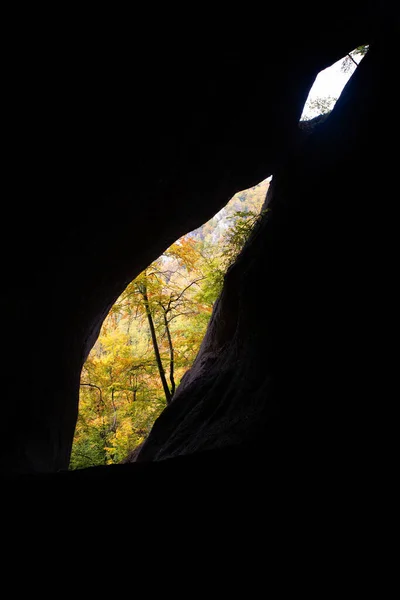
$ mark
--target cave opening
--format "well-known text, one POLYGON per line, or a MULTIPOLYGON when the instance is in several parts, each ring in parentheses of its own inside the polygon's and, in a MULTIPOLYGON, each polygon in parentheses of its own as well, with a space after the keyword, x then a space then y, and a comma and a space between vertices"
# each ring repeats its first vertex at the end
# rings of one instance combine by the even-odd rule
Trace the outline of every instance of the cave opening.
MULTIPOLYGON (((104 321, 98 338, 81 372, 79 411, 72 450, 70 469, 119 463, 133 458, 145 440, 158 416, 171 401, 184 373, 188 371, 197 355, 213 310, 213 306, 221 291, 226 270, 233 262, 260 216, 271 179, 270 177, 251 188, 236 193, 224 208, 202 226, 180 238, 131 282, 113 305, 104 321)), ((331 112, 342 90, 368 49, 364 45, 319 73, 310 91, 300 121, 309 121, 331 112)))
POLYGON ((369 45, 364 45, 356 48, 352 51, 318 74, 311 88, 304 106, 300 121, 306 121, 330 113, 334 107, 344 87, 352 76, 369 49, 369 45))
POLYGON ((201 345, 215 302, 221 291, 225 272, 242 248, 254 225, 259 219, 271 179, 270 177, 251 188, 238 192, 224 207, 202 226, 178 239, 131 282, 113 305, 104 321, 98 338, 83 367, 81 375, 79 411, 70 464, 70 469, 119 463, 141 446, 157 417, 171 401, 183 375, 191 366, 201 345))

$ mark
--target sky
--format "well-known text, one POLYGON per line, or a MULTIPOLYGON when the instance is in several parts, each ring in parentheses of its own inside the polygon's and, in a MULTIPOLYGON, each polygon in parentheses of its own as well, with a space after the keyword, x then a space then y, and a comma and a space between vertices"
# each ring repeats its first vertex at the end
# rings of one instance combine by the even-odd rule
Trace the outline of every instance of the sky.
MULTIPOLYGON (((338 99, 345 85, 350 78, 355 69, 351 69, 347 72, 342 71, 342 66, 344 59, 343 58, 319 73, 311 89, 305 105, 301 119, 305 119, 314 117, 318 115, 318 111, 312 111, 308 105, 310 100, 313 100, 319 97, 325 97, 329 96, 338 99)), ((356 55, 355 59, 358 64, 362 58, 360 55, 356 55)), ((224 215, 224 209, 223 208, 220 215, 224 215)), ((267 179, 272 180, 272 176, 267 179)))
MULTIPOLYGON (((319 113, 311 113, 308 104, 309 101, 318 97, 323 97, 330 96, 337 99, 352 74, 353 70, 346 73, 341 70, 341 67, 344 59, 340 59, 340 60, 319 73, 311 89, 305 105, 302 117, 302 119, 306 113, 309 118, 315 116, 319 113)), ((355 59, 359 64, 360 61, 360 56, 356 56, 355 59)))

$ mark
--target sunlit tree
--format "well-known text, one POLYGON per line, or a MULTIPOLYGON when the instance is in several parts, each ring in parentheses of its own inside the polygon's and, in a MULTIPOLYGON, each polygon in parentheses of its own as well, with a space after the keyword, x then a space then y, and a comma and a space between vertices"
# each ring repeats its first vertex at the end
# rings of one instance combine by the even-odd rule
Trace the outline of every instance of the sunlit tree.
POLYGON ((192 365, 204 336, 214 303, 221 290, 225 272, 240 250, 258 219, 268 185, 264 183, 234 197, 221 214, 199 232, 185 236, 170 247, 130 283, 110 311, 102 326, 101 333, 82 371, 79 417, 77 424, 70 467, 79 468, 102 464, 118 463, 143 442, 158 415, 173 398, 177 386, 185 371, 192 365))

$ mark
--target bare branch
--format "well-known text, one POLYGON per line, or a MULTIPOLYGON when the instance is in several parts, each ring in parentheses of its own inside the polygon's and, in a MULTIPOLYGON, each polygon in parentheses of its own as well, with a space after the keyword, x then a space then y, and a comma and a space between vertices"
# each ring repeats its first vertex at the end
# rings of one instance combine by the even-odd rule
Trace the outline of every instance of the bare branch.
POLYGON ((80 386, 86 386, 97 389, 99 391, 100 397, 100 401, 104 404, 103 398, 102 395, 102 391, 100 387, 94 384, 90 383, 86 383, 82 382, 81 384, 80 382, 80 386))
POLYGON ((351 59, 356 66, 358 66, 359 62, 358 64, 353 57, 352 58, 351 54, 346 55, 351 59))
POLYGON ((170 318, 168 319, 168 323, 169 323, 174 319, 180 316, 185 316, 196 315, 200 313, 197 311, 187 311, 185 312, 181 312, 176 314, 170 318))
POLYGON ((78 450, 75 450, 75 454, 79 456, 87 459, 91 462, 91 466, 96 466, 96 462, 94 462, 92 457, 89 456, 78 450))
POLYGON ((189 288, 205 278, 204 276, 203 276, 193 281, 188 285, 184 288, 174 301, 174 303, 178 302, 179 300, 182 296, 189 288))

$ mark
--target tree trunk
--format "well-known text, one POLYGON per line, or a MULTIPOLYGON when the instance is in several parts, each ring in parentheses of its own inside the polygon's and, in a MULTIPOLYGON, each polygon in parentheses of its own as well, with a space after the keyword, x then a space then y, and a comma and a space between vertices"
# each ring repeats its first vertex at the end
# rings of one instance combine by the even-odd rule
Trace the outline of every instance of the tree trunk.
POLYGON ((110 429, 115 433, 116 433, 117 427, 117 411, 114 399, 114 388, 112 388, 111 393, 111 398, 113 410, 113 422, 110 429))
POLYGON ((174 394, 176 386, 174 378, 174 352, 171 335, 167 318, 165 310, 163 314, 164 318, 164 322, 167 335, 170 353, 170 371, 171 393, 171 400, 174 394))
POLYGON ((135 375, 135 384, 133 384, 133 379, 131 374, 130 377, 130 384, 132 395, 132 402, 134 402, 136 401, 137 393, 137 378, 135 375))
POLYGON ((156 334, 147 294, 147 289, 145 285, 142 286, 141 292, 144 302, 145 308, 150 330, 153 346, 160 377, 163 387, 167 403, 168 404, 170 403, 172 398, 165 375, 164 369, 162 363, 157 341, 156 334))
POLYGON ((102 447, 103 445, 104 464, 107 465, 107 452, 104 448, 107 444, 107 434, 104 416, 105 410, 105 405, 102 394, 102 391, 100 387, 94 384, 90 383, 81 382, 79 386, 86 386, 95 389, 99 392, 99 401, 97 405, 97 411, 99 419, 101 419, 101 425, 99 434, 103 442, 102 447))

